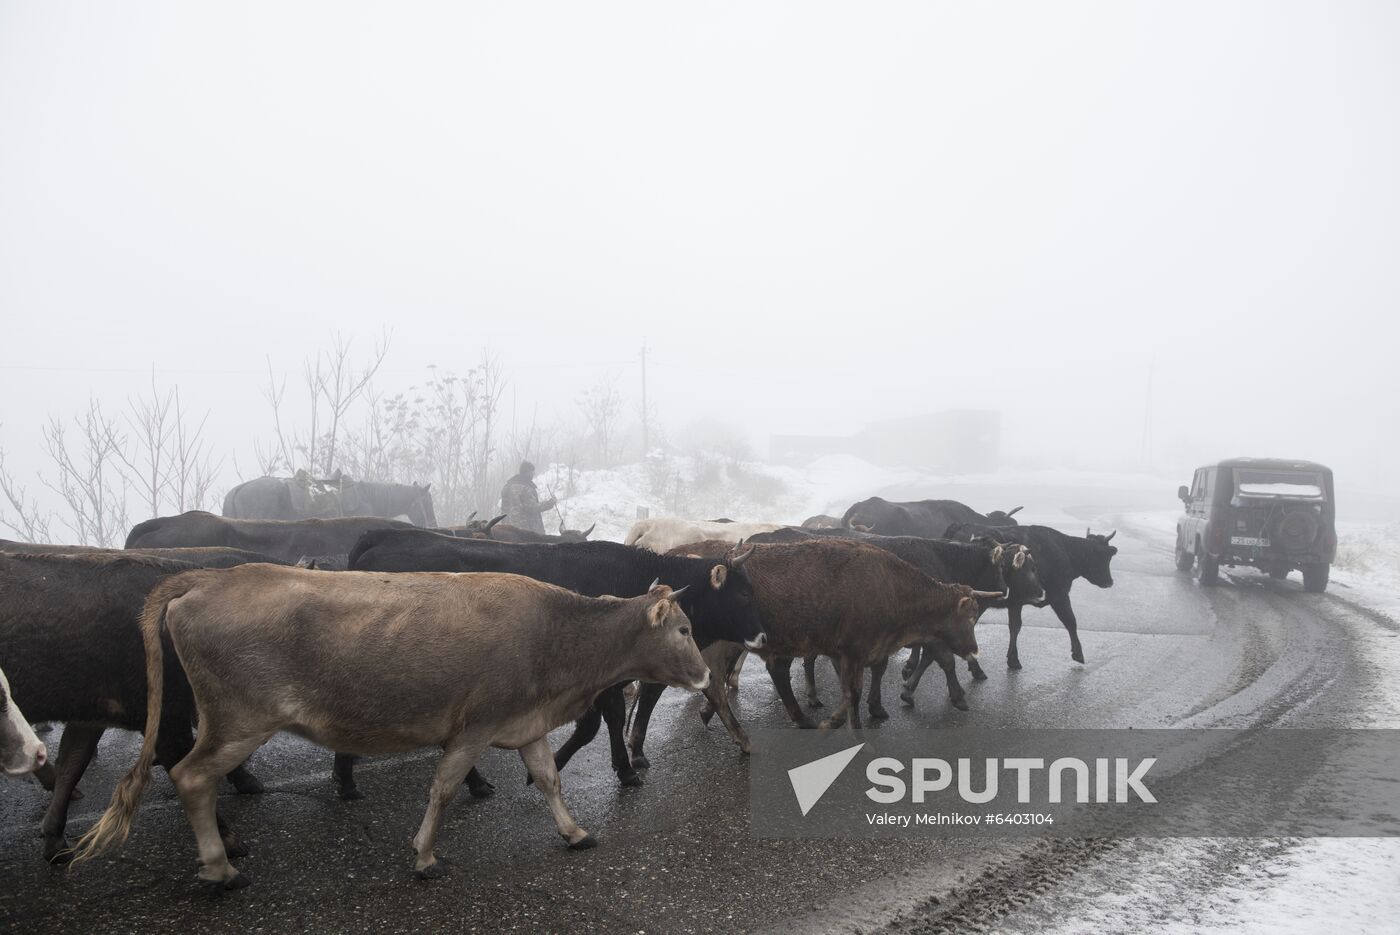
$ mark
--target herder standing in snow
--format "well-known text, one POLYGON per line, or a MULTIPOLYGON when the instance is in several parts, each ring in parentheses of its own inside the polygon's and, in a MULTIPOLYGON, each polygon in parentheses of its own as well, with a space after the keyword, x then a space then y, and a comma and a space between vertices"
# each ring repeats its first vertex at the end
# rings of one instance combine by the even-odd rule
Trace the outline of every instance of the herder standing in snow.
POLYGON ((530 461, 522 461, 518 473, 507 481, 501 492, 501 511, 506 514, 505 524, 543 534, 545 529, 541 514, 555 506, 557 501, 553 497, 540 504, 537 490, 533 479, 536 468, 530 461))

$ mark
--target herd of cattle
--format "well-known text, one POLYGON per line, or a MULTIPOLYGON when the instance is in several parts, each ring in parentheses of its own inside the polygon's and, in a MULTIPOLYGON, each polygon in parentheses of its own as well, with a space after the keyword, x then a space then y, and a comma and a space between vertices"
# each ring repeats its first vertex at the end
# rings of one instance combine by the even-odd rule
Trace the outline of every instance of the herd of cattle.
POLYGON ((235 519, 198 511, 139 523, 121 550, 0 541, 0 766, 8 773, 36 772, 53 795, 42 823, 43 857, 56 864, 90 857, 124 843, 154 763, 168 770, 198 841, 201 880, 232 890, 249 882, 229 861, 248 852, 218 813, 215 791, 224 776, 243 794, 263 789, 244 761, 277 731, 292 731, 335 752, 333 771, 342 798, 355 799, 354 758, 441 746, 426 813, 414 841, 416 873, 426 879, 442 872, 432 850, 446 808, 464 781, 477 797, 493 791, 473 764, 487 745, 518 750, 569 848, 590 848, 595 840, 574 822, 561 798, 558 770, 606 724, 614 768, 622 785, 639 785, 650 713, 667 686, 704 693, 706 723, 715 714, 744 753, 751 743, 729 700, 745 653, 761 657, 787 712, 800 727, 817 727, 793 694, 793 660, 804 659, 807 706, 819 707, 813 668, 820 655, 835 665, 842 698, 821 727, 860 726, 865 669, 871 672, 866 711, 884 719, 880 685, 890 656, 910 646, 900 698, 911 706, 922 674, 935 661, 944 672, 952 705, 968 710, 954 661, 963 658, 973 679, 987 678, 978 662, 974 623, 987 608, 1006 608, 1011 626, 1007 666, 1021 668, 1016 644, 1024 606, 1050 606, 1068 631, 1072 659, 1084 662, 1069 593, 1076 578, 1111 587, 1112 535, 1071 536, 1044 526, 1018 524, 1013 511, 982 514, 951 500, 896 503, 871 497, 838 517, 816 516, 799 526, 654 518, 636 522, 623 543, 588 540, 588 531, 544 536, 489 520, 439 530, 372 516, 284 521, 235 519), (138 763, 119 783, 106 814, 72 848, 65 837, 66 812, 105 728, 144 732, 138 763), (66 724, 57 756, 51 762, 28 721, 66 724), (551 752, 546 735, 573 720, 569 741, 551 752))

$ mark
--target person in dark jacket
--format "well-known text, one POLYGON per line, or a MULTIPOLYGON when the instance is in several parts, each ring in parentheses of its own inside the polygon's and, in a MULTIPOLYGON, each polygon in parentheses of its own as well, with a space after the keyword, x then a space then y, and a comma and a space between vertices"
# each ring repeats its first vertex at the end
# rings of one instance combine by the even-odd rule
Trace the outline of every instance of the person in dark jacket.
POLYGON ((555 507, 557 500, 552 497, 541 504, 534 480, 535 467, 530 461, 522 461, 518 473, 507 481, 501 492, 501 511, 506 515, 505 524, 543 534, 545 530, 542 513, 555 507))

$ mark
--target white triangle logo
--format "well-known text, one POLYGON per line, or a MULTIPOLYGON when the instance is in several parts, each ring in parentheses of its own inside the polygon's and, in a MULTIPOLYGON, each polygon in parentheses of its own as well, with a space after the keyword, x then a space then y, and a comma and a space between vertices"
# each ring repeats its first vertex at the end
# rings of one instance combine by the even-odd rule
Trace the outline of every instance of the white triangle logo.
POLYGON ((788 774, 803 817, 815 806, 865 744, 861 743, 841 751, 789 770, 788 774))

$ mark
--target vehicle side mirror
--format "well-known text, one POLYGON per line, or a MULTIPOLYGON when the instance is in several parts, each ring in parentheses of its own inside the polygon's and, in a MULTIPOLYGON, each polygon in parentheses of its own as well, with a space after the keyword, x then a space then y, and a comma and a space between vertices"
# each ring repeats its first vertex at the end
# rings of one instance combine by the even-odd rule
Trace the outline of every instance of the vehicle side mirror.
POLYGON ((1184 502, 1189 502, 1190 496, 1189 488, 1182 484, 1178 489, 1178 498, 1184 502))

